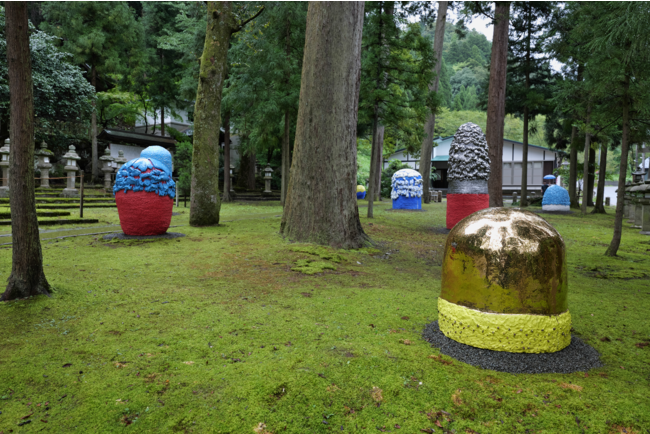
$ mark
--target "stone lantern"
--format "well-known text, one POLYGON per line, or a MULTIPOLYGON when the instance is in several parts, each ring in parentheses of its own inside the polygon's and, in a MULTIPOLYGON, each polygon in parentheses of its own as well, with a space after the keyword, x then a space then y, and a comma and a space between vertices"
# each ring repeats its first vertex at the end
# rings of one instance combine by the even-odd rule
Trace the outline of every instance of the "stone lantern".
POLYGON ((266 194, 270 194, 272 193, 271 188, 271 183, 273 170, 270 166, 270 164, 262 171, 264 172, 265 188, 264 192, 262 192, 266 194))
POLYGON ((51 188, 49 185, 49 170, 52 166, 50 161, 50 157, 53 156, 53 152, 47 149, 47 145, 45 141, 43 141, 39 150, 35 153, 38 159, 37 167, 41 170, 41 181, 40 188, 51 188))
POLYGON ((98 159, 102 161, 102 165, 101 169, 104 173, 104 187, 107 191, 112 188, 111 181, 111 174, 114 170, 113 163, 115 160, 110 154, 110 148, 106 147, 105 151, 103 156, 98 159))
POLYGON ((229 174, 230 178, 230 193, 234 193, 234 186, 233 188, 234 182, 233 183, 234 175, 234 171, 235 167, 232 163, 230 166, 230 170, 229 174))
POLYGON ((67 153, 62 157, 65 163, 64 169, 67 174, 67 187, 62 191, 62 196, 67 197, 74 197, 78 195, 78 191, 76 188, 76 172, 80 169, 77 165, 77 161, 81 159, 75 151, 75 145, 70 145, 67 153))
POLYGON ((2 185, 0 188, 0 197, 8 197, 9 187, 9 163, 10 145, 10 141, 8 137, 5 141, 4 146, 0 150, 0 167, 2 170, 2 185))
POLYGON ((118 150, 118 157, 115 158, 114 161, 116 169, 116 171, 120 169, 122 165, 124 165, 127 161, 128 160, 124 157, 124 153, 121 149, 119 152, 118 150))

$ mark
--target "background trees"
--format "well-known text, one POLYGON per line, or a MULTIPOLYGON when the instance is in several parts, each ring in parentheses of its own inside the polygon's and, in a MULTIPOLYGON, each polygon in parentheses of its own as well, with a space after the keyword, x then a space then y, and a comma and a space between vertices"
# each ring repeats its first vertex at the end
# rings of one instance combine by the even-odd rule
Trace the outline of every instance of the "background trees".
MULTIPOLYGON (((44 2, 42 8, 43 15, 46 20, 42 25, 44 30, 61 38, 63 50, 71 54, 76 64, 87 66, 89 79, 96 91, 104 88, 107 75, 122 72, 130 56, 138 57, 139 40, 142 36, 141 27, 135 19, 134 12, 125 2, 44 2)), ((92 159, 92 173, 94 178, 99 175, 97 144, 97 133, 96 112, 93 110, 91 121, 92 159)))

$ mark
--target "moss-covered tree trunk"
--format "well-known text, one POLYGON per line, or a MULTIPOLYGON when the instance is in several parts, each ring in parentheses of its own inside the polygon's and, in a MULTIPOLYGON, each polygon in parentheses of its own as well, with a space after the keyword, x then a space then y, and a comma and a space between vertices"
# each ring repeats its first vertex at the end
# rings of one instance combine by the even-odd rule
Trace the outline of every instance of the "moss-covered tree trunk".
POLYGON ((221 117, 221 103, 223 86, 227 71, 227 54, 231 35, 235 29, 236 22, 232 12, 233 3, 228 2, 208 2, 207 28, 200 68, 199 80, 194 113, 194 138, 192 164, 190 226, 200 226, 215 225, 219 223, 220 199, 218 183, 219 179, 219 136, 221 117))
POLYGON ((502 185, 503 181, 502 170, 506 83, 510 2, 495 2, 495 13, 493 39, 490 68, 488 95, 487 115, 486 138, 489 146, 490 168, 490 178, 488 183, 489 201, 490 207, 503 207, 502 185))
POLYGON ((289 185, 281 225, 281 233, 291 240, 329 245, 340 248, 358 248, 370 241, 361 227, 356 200, 356 134, 360 80, 360 61, 364 6, 364 2, 310 2, 307 17, 307 24, 297 126, 289 185))
POLYGON ((34 117, 32 72, 29 45, 27 7, 25 2, 9 2, 5 3, 7 53, 10 96, 10 193, 12 236, 12 270, 7 282, 7 287, 0 300, 9 300, 42 294, 49 295, 49 285, 43 271, 42 255, 35 204, 34 155, 34 117))
MULTIPOLYGON (((430 191, 431 165, 431 158, 433 149, 433 145, 435 125, 435 114, 429 112, 425 125, 424 138, 422 143, 419 170, 422 177, 424 186, 422 200, 425 203, 430 203, 431 199, 430 191)), ((435 76, 430 89, 436 92, 438 91, 440 74, 442 65, 442 58, 444 35, 448 4, 448 1, 438 1, 438 14, 436 24, 434 42, 434 51, 436 56, 436 60, 434 68, 435 76)))

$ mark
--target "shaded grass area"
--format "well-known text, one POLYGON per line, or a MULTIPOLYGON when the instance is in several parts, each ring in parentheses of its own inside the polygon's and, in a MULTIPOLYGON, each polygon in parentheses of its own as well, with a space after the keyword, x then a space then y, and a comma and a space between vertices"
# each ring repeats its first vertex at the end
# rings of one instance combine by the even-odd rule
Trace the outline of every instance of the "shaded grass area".
MULTIPOLYGON (((221 227, 193 228, 188 225, 189 207, 171 221, 188 237, 174 240, 107 242, 96 236, 44 242, 45 274, 57 290, 53 296, 0 304, 0 432, 117 432, 316 433, 335 432, 578 433, 643 432, 650 425, 649 380, 650 328, 646 319, 650 301, 650 238, 637 235, 638 230, 626 229, 619 258, 603 257, 611 236, 614 216, 543 216, 559 230, 567 244, 570 285, 569 304, 576 334, 601 352, 604 368, 571 374, 516 375, 478 369, 443 356, 419 337, 425 324, 436 319, 444 239, 445 203, 425 205, 425 213, 391 213, 378 206, 375 220, 361 219, 365 230, 377 243, 376 248, 347 251, 287 242, 278 235, 281 207, 234 204, 223 204, 221 227), (310 275, 300 271, 314 263, 329 265, 310 275)), ((7 278, 11 269, 10 249, 1 249, 0 276, 7 278)), ((92 210, 105 223, 118 222, 116 210, 92 210)))

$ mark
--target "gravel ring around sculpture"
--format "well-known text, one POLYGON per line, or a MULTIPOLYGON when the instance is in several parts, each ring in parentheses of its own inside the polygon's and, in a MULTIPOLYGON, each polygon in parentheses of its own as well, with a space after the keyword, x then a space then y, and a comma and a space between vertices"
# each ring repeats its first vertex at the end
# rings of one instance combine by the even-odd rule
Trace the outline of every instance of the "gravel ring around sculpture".
POLYGON ((110 241, 114 239, 121 240, 150 240, 169 239, 173 239, 187 236, 185 234, 172 232, 167 232, 164 234, 159 235, 137 236, 133 236, 127 235, 123 233, 115 233, 104 235, 103 240, 110 241))
POLYGON ((383 211, 390 212, 426 212, 429 210, 421 209, 401 209, 389 208, 391 209, 386 209, 383 211))
POLYGON ((421 336, 433 346, 439 349, 441 353, 460 361, 484 369, 517 374, 522 373, 530 374, 543 373, 560 373, 564 374, 588 370, 604 366, 600 359, 598 351, 572 334, 570 345, 559 351, 552 353, 517 353, 496 351, 478 348, 460 343, 444 335, 440 330, 437 320, 426 325, 421 336))

